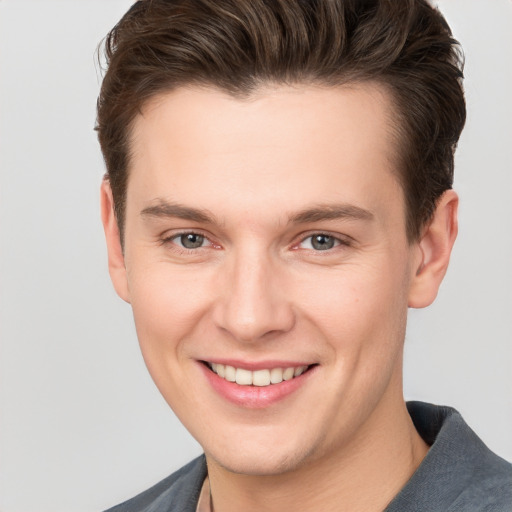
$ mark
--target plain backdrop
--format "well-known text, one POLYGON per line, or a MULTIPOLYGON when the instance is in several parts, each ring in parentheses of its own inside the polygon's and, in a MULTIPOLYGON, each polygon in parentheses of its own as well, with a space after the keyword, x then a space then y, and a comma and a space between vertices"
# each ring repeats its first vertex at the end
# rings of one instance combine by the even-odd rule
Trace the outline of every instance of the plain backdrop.
MULTIPOLYGON (((93 126, 100 76, 95 61, 95 46, 130 5, 130 0, 0 0, 0 335, 0 512, 74 512, 102 510, 152 485, 201 451, 176 419, 150 380, 139 352, 129 307, 114 295, 109 279, 99 213, 98 189, 104 169, 93 126)), ((467 421, 492 449, 512 461, 512 273, 512 2, 508 0, 442 0, 439 5, 465 49, 468 122, 457 154, 456 187, 461 197, 459 234, 450 269, 436 303, 426 310, 412 311, 406 341, 405 398, 452 405, 460 410, 467 421)))

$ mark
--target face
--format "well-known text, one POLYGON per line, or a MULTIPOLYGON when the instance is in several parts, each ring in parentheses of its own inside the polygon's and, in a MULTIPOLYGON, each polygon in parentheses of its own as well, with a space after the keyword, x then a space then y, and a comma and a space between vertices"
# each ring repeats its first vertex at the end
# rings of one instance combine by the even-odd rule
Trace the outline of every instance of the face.
POLYGON ((244 101, 210 89, 181 89, 153 99, 134 123, 133 150, 127 194, 124 269, 113 276, 119 294, 131 303, 143 356, 157 387, 185 426, 202 445, 209 459, 232 471, 250 474, 276 474, 300 468, 306 463, 339 454, 368 435, 402 402, 401 361, 409 293, 418 260, 418 248, 406 240, 403 193, 396 179, 389 125, 391 103, 377 85, 337 88, 283 87, 263 89, 244 101))

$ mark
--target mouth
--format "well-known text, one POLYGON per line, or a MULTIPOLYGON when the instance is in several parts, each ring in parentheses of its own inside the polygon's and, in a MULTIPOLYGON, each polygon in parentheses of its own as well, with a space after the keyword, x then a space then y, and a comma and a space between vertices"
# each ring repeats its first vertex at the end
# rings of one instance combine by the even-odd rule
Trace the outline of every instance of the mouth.
POLYGON ((268 407, 275 406, 305 387, 319 365, 315 364, 303 364, 281 361, 238 364, 234 361, 213 362, 204 360, 199 362, 204 374, 212 389, 218 396, 242 409, 264 409, 268 407))
POLYGON ((238 368, 230 365, 205 361, 204 363, 214 374, 228 382, 235 383, 241 386, 249 386, 264 387, 279 384, 283 382, 292 380, 300 376, 310 370, 314 365, 306 365, 282 367, 277 367, 265 369, 260 369, 252 371, 244 368, 238 368))

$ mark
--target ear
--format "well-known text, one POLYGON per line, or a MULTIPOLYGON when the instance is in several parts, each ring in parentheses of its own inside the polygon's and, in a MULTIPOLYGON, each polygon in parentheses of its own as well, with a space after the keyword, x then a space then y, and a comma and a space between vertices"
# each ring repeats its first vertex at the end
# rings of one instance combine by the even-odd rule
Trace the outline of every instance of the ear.
POLYGON ((412 278, 409 294, 409 307, 416 308, 422 308, 431 304, 435 299, 447 269, 453 245, 457 236, 458 226, 457 219, 458 195, 452 190, 447 190, 438 201, 434 214, 430 222, 426 227, 419 242, 416 242, 417 258, 415 269, 415 274, 412 278))
POLYGON ((108 255, 108 263, 110 276, 115 289, 118 295, 127 302, 130 302, 128 283, 123 251, 121 243, 120 234, 114 211, 114 203, 111 188, 107 179, 103 179, 100 192, 101 216, 106 240, 108 255))

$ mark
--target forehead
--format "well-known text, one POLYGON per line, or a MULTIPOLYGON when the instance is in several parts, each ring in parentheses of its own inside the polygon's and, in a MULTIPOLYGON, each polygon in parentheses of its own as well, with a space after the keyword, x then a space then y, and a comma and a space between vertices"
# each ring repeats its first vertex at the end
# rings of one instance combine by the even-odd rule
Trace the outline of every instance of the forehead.
POLYGON ((383 89, 375 84, 339 87, 285 86, 262 88, 246 99, 235 98, 215 89, 183 88, 153 98, 134 122, 132 134, 132 154, 128 187, 128 206, 136 200, 138 208, 144 208, 142 201, 172 200, 206 208, 260 209, 265 208, 300 209, 308 202, 341 202, 353 204, 387 194, 386 187, 396 189, 392 139, 390 125, 392 114, 391 102, 383 89))
POLYGON ((144 106, 140 115, 135 118, 131 136, 137 147, 137 138, 147 147, 147 134, 157 143, 161 137, 153 138, 152 128, 160 133, 163 127, 168 141, 186 149, 193 144, 195 153, 202 148, 210 154, 213 148, 219 152, 237 145, 250 146, 254 143, 266 145, 307 142, 304 151, 314 148, 326 148, 337 139, 344 139, 354 145, 354 154, 367 143, 370 136, 376 144, 381 138, 389 151, 392 130, 390 130, 393 110, 389 94, 384 87, 373 83, 327 87, 301 85, 293 86, 264 86, 243 99, 213 88, 182 88, 151 98, 144 106), (359 137, 364 130, 368 136, 363 139, 359 137), (202 135, 199 147, 197 135, 202 135))

